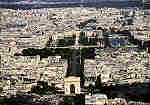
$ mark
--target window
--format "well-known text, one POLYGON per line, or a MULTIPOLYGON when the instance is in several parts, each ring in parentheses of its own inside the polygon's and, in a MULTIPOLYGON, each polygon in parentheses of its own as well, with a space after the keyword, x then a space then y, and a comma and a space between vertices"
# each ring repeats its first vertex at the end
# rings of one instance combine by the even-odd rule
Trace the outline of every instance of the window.
POLYGON ((73 83, 71 86, 70 84, 70 92, 71 94, 75 94, 75 87, 73 83))
POLYGON ((10 53, 11 49, 11 48, 9 48, 8 50, 10 53))

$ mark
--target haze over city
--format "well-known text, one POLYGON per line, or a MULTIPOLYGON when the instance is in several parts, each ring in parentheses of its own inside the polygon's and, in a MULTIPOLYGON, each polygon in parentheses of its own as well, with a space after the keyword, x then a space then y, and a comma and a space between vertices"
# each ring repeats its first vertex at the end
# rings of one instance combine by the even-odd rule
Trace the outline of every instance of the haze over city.
POLYGON ((0 0, 0 105, 150 105, 149 97, 150 97, 150 18, 150 3, 140 0, 0 0))

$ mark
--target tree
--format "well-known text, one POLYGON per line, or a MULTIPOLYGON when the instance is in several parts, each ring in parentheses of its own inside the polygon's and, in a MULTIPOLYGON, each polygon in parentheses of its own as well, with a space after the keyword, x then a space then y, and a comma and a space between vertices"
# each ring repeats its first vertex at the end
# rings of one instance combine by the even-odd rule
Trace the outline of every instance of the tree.
POLYGON ((50 46, 50 45, 52 42, 53 41, 52 37, 53 36, 49 37, 49 39, 46 44, 46 46, 50 46))
POLYGON ((3 87, 0 87, 0 93, 2 93, 3 89, 3 87))
POLYGON ((89 37, 83 37, 82 40, 79 40, 79 43, 83 45, 89 45, 88 38, 89 37))
POLYGON ((26 56, 34 56, 38 55, 38 51, 39 53, 38 49, 30 48, 26 49, 25 48, 22 52, 23 55, 26 56))
POLYGON ((96 88, 101 89, 102 85, 101 80, 101 76, 98 76, 96 81, 95 82, 96 88))
POLYGON ((94 87, 91 83, 88 88, 88 91, 91 95, 91 97, 94 91, 94 87))
POLYGON ((31 89, 31 93, 44 94, 47 92, 48 92, 49 88, 48 83, 43 81, 38 81, 37 86, 32 87, 31 89))

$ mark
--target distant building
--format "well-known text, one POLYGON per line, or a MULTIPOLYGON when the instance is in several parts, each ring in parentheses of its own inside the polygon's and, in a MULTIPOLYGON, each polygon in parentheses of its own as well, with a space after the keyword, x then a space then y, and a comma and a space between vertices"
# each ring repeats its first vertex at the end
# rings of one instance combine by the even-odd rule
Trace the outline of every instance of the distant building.
POLYGON ((90 95, 85 95, 85 105, 121 105, 119 104, 126 105, 127 104, 126 100, 123 98, 108 99, 107 95, 103 94, 93 94, 92 96, 90 95))
POLYGON ((142 5, 143 9, 149 9, 150 7, 150 0, 142 0, 142 5))
POLYGON ((93 83, 94 85, 97 78, 97 71, 96 64, 95 60, 85 59, 84 64, 84 70, 85 82, 84 86, 89 86, 91 83, 93 86, 93 83))
POLYGON ((108 36, 110 45, 112 46, 110 47, 122 47, 127 45, 128 43, 128 36, 115 34, 110 35, 108 36))
POLYGON ((106 95, 104 94, 93 94, 92 96, 90 95, 86 95, 85 98, 85 104, 88 105, 102 105, 106 104, 108 99, 106 95))

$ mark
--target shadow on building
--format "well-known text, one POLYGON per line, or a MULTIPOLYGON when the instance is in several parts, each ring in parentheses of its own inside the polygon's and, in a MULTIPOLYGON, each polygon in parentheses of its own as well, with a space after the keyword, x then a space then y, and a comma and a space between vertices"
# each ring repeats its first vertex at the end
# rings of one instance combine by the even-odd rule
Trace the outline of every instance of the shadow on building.
POLYGON ((117 97, 124 98, 128 101, 132 101, 145 102, 150 102, 149 98, 150 96, 149 87, 150 89, 150 83, 135 83, 131 84, 117 85, 113 86, 113 85, 108 86, 104 86, 101 90, 101 92, 107 94, 108 98, 113 98, 117 97))
POLYGON ((85 105, 85 96, 82 94, 78 95, 72 96, 64 96, 64 102, 59 104, 60 105, 85 105))

